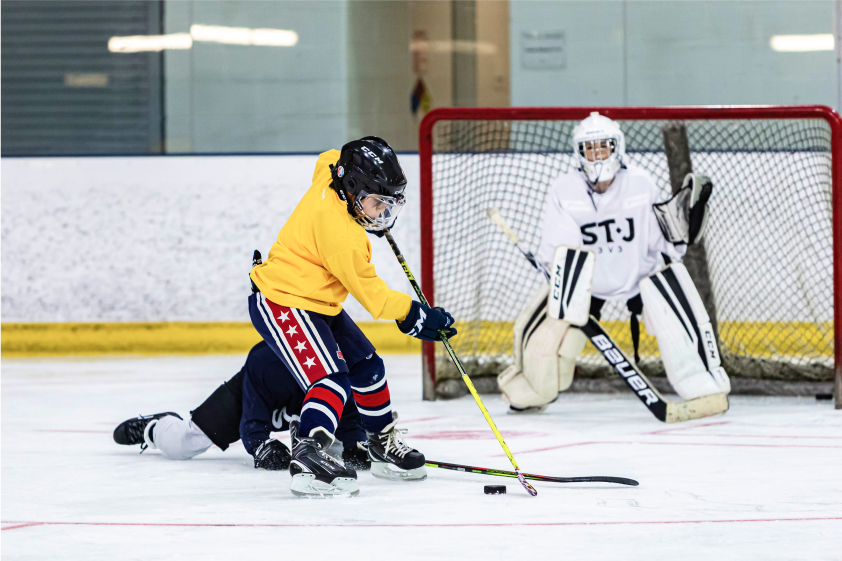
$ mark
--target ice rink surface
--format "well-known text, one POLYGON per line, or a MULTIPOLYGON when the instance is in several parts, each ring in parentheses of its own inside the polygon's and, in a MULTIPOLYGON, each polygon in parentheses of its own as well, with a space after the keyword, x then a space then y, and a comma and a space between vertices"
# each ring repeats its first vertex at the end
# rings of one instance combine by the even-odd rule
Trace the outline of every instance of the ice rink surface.
MULTIPOLYGON (((245 559, 347 560, 358 559, 506 559, 749 560, 842 559, 842 412, 814 399, 735 397, 728 415, 677 425, 659 424, 633 396, 564 395, 541 416, 510 416, 498 395, 484 400, 524 471, 557 476, 608 475, 636 478, 641 486, 535 483, 539 496, 531 499, 515 480, 428 468, 428 480, 418 483, 388 482, 360 473, 360 496, 352 499, 300 500, 289 494, 289 474, 254 470, 252 460, 238 443, 224 453, 215 448, 191 461, 173 462, 150 450, 139 456, 139 447, 121 447, 112 442, 113 427, 130 416, 173 410, 185 416, 240 367, 246 356, 204 356, 196 357, 2 360, 2 556, 4 560, 245 559), (508 495, 484 496, 483 484, 507 484, 508 495)), ((421 402, 420 357, 386 356, 392 401, 409 433, 405 440, 434 460, 511 469, 470 395, 456 401, 421 402)))

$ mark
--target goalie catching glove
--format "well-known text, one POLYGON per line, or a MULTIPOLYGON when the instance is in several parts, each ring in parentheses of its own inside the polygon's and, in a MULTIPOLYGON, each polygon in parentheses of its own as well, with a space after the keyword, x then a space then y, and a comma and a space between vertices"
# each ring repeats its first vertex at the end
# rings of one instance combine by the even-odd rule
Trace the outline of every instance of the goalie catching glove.
POLYGON ((439 333, 440 329, 445 332, 445 336, 449 339, 457 334, 457 330, 451 327, 454 323, 454 318, 442 308, 432 308, 413 300, 409 313, 403 321, 396 320, 399 329, 406 334, 428 342, 433 342, 442 339, 439 333))
POLYGON ((707 224, 709 209, 707 203, 712 193, 713 186, 711 180, 707 177, 690 173, 685 176, 682 187, 672 198, 665 202, 654 204, 653 209, 659 225, 666 239, 673 244, 684 244, 691 245, 700 239, 704 234, 707 224))

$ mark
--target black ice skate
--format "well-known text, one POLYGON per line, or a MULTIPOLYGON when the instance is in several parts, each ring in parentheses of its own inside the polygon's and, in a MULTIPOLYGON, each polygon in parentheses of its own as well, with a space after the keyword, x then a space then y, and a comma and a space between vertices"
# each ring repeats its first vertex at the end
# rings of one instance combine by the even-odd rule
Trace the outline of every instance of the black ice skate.
POLYGON ((424 455, 406 445, 402 440, 401 435, 407 432, 406 429, 397 429, 396 425, 398 417, 397 412, 393 411, 393 421, 379 433, 369 434, 368 441, 368 451, 371 462, 371 472, 375 477, 392 480, 419 481, 426 479, 425 459, 424 455))
POLYGON ((148 425, 152 422, 166 416, 175 416, 182 420, 182 417, 176 413, 172 412, 166 412, 157 414, 145 416, 141 415, 123 422, 114 430, 113 436, 115 443, 123 445, 141 445, 141 453, 147 449, 150 444, 154 445, 151 435, 146 435, 148 425))
POLYGON ((290 489, 293 494, 297 496, 314 498, 332 496, 355 496, 359 494, 356 471, 346 468, 342 462, 328 454, 327 450, 333 442, 334 437, 323 430, 317 430, 312 438, 304 437, 298 437, 292 452, 292 460, 289 467, 292 478, 290 489))

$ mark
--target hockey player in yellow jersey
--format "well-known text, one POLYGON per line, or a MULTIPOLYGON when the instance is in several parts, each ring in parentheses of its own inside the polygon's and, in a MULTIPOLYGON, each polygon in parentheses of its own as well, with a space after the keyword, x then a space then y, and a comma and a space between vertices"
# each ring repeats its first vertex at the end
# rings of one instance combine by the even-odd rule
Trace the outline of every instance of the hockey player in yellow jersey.
POLYGON ((371 262, 372 248, 366 231, 382 237, 384 231, 392 227, 403 204, 406 180, 396 154, 383 139, 368 136, 319 155, 311 185, 281 230, 265 262, 252 268, 253 293, 249 300, 250 315, 255 328, 284 363, 306 394, 295 433, 290 471, 293 477, 290 491, 299 496, 356 495, 359 491, 354 470, 347 469, 327 453, 347 398, 354 398, 368 436, 368 450, 374 476, 397 480, 425 480, 424 455, 404 444, 396 427, 397 413, 392 411, 384 365, 374 348, 341 306, 350 292, 375 319, 394 319, 402 332, 426 341, 436 340, 441 329, 450 337, 456 335, 453 317, 441 308, 430 308, 399 292, 391 290, 377 275, 371 262))

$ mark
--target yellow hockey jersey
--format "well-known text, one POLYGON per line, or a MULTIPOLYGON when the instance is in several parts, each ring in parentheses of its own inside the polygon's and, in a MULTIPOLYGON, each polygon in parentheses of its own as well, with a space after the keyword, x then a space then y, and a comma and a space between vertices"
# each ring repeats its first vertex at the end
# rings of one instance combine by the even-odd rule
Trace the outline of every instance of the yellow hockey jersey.
POLYGON ((375 319, 404 319, 410 310, 411 298, 406 294, 391 290, 377 275, 371 262, 372 248, 365 230, 348 213, 346 204, 330 186, 332 180, 329 165, 337 163, 340 154, 339 150, 331 150, 319 155, 313 177, 312 184, 280 231, 264 263, 253 268, 249 276, 266 298, 278 304, 332 316, 339 314, 349 291, 375 319))

